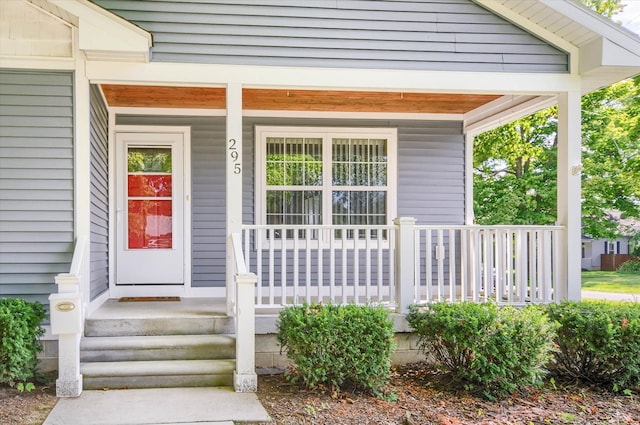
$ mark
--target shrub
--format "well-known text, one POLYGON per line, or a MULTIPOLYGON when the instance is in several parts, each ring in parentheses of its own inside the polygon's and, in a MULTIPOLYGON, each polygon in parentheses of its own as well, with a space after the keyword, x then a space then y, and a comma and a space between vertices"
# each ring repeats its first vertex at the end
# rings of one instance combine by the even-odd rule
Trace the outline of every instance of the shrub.
POLYGON ((618 267, 617 272, 619 273, 640 274, 640 260, 636 259, 632 259, 625 262, 618 267))
POLYGON ((554 326, 538 307, 527 307, 520 310, 513 307, 499 307, 493 303, 463 303, 434 303, 425 307, 411 306, 407 320, 416 331, 419 337, 419 347, 428 356, 433 354, 438 368, 452 374, 453 378, 469 389, 480 391, 484 396, 490 399, 511 394, 520 390, 529 385, 541 385, 546 371, 545 366, 552 356, 554 330, 554 326))
POLYGON ((393 322, 388 318, 388 312, 382 307, 348 305, 344 306, 307 304, 302 306, 288 307, 281 311, 279 318, 277 338, 281 346, 293 363, 295 369, 287 376, 294 382, 300 380, 310 388, 322 384, 331 386, 333 390, 338 391, 348 384, 370 390, 377 396, 381 396, 390 376, 391 354, 395 347, 393 322))
POLYGON ((581 302, 564 302, 558 305, 549 305, 546 310, 550 318, 559 324, 556 341, 559 348, 555 356, 555 367, 558 372, 581 380, 610 386, 614 389, 623 389, 640 385, 640 304, 625 302, 583 301, 581 302))
POLYGON ((37 354, 42 348, 38 338, 44 334, 44 330, 40 325, 45 316, 44 306, 37 302, 31 303, 22 299, 10 298, 1 298, 0 303, 0 383, 6 383, 12 386, 19 385, 34 377, 38 363, 37 354))

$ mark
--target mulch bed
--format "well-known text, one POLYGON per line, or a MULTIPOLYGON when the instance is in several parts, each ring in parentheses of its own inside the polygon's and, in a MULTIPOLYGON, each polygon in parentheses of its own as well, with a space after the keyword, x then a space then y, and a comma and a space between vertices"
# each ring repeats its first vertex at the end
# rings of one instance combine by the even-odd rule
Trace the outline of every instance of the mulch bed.
POLYGON ((397 401, 386 401, 364 394, 346 391, 339 394, 326 390, 308 390, 298 385, 287 382, 283 375, 265 375, 259 377, 258 396, 277 425, 296 424, 342 424, 417 425, 436 424, 440 425, 483 424, 640 424, 640 394, 628 395, 615 394, 597 387, 570 382, 558 382, 558 378, 541 389, 513 396, 508 399, 492 402, 465 391, 453 388, 447 378, 435 373, 431 366, 421 363, 395 368, 390 385, 397 401))
MULTIPOLYGON (((588 425, 593 424, 640 425, 640 394, 637 390, 633 395, 616 394, 598 387, 571 382, 564 382, 557 378, 541 389, 513 396, 508 399, 492 402, 452 386, 450 380, 434 372, 433 368, 423 362, 394 368, 390 388, 397 401, 382 400, 360 392, 347 391, 337 394, 327 389, 308 390, 297 384, 289 383, 282 374, 259 376, 258 396, 276 425, 294 424, 299 425, 337 424, 346 425, 428 425, 498 424, 521 425, 573 424, 588 425)), ((41 425, 56 402, 54 381, 49 383, 38 385, 34 391, 21 393, 12 388, 0 385, 0 425, 41 425)))

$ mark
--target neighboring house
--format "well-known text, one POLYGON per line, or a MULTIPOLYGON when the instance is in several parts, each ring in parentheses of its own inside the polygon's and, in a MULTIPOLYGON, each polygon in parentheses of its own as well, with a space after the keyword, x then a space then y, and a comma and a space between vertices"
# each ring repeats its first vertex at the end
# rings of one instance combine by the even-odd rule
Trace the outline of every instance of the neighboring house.
POLYGON ((60 343, 58 395, 77 396, 83 388, 79 351, 85 318, 94 316, 108 300, 125 296, 222 297, 236 320, 237 345, 235 387, 246 390, 255 389, 253 309, 316 300, 384 302, 402 314, 410 303, 444 299, 495 300, 518 304, 580 298, 580 96, 640 73, 640 38, 571 0, 456 0, 208 1, 13 0, 0 2, 0 294, 53 303, 48 339, 60 343), (473 226, 472 148, 475 135, 554 104, 558 104, 558 226, 473 226))
MULTIPOLYGON (((634 219, 622 218, 620 212, 616 211, 612 211, 609 218, 617 223, 621 237, 612 240, 606 239, 594 239, 584 235, 582 237, 582 270, 601 270, 602 266, 602 254, 611 254, 616 255, 620 254, 625 255, 631 254, 630 240, 637 234, 640 233, 640 221, 634 219)), ((610 264, 611 267, 620 263, 610 264)), ((621 257, 625 262, 626 257, 621 257)))

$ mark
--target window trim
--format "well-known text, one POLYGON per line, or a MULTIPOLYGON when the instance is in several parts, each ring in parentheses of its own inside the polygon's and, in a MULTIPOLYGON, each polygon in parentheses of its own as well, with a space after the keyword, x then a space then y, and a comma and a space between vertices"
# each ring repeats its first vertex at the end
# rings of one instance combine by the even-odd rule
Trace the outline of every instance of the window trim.
MULTIPOLYGON (((322 127, 300 126, 255 126, 255 224, 261 225, 266 224, 266 141, 268 137, 303 137, 308 138, 317 137, 323 139, 323 165, 331 164, 332 150, 327 148, 327 144, 331 146, 330 139, 335 138, 351 138, 355 137, 377 139, 383 138, 387 140, 387 179, 386 190, 387 194, 386 205, 386 225, 392 225, 394 219, 397 215, 397 194, 398 146, 397 128, 385 127, 322 127)), ((323 225, 332 225, 332 213, 331 190, 333 186, 330 178, 324 178, 322 186, 317 187, 323 194, 322 221, 323 225)), ((347 190, 351 186, 344 186, 347 190)))

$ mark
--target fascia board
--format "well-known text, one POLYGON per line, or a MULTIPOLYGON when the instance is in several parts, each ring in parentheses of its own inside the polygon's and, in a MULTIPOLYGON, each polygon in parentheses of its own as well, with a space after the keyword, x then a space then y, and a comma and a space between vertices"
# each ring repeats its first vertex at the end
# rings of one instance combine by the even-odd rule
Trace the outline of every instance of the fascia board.
POLYGON ((54 5, 78 17, 79 25, 79 48, 84 51, 89 59, 93 57, 102 59, 109 58, 116 60, 131 61, 148 61, 150 48, 152 44, 152 36, 148 32, 86 0, 48 0, 54 5))
POLYGON ((579 56, 579 48, 572 43, 556 34, 538 25, 521 15, 507 7, 497 0, 471 0, 474 2, 521 27, 535 35, 569 54, 570 72, 577 73, 579 56))
POLYGON ((584 6, 573 1, 565 0, 561 1, 555 0, 536 0, 546 6, 564 15, 592 31, 597 33, 603 37, 609 39, 617 45, 627 50, 636 56, 640 56, 640 36, 637 35, 607 18, 596 13, 584 6))

